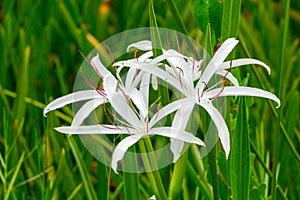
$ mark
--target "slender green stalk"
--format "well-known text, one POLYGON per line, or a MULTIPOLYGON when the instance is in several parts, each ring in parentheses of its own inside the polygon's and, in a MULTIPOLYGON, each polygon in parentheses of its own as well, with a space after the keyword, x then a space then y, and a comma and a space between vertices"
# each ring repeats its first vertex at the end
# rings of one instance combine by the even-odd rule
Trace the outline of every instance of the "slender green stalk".
MULTIPOLYGON (((260 155, 258 151, 252 141, 250 139, 250 145, 252 150, 259 162, 261 164, 265 171, 272 180, 273 178, 272 173, 269 168, 268 168, 263 160, 260 155)), ((279 185, 278 184, 278 189, 281 195, 284 199, 287 199, 286 195, 283 190, 281 186, 279 185)))
POLYGON ((217 152, 217 148, 218 147, 214 146, 210 153, 208 155, 209 162, 211 175, 212 180, 213 192, 214 200, 219 200, 219 195, 218 182, 217 171, 216 156, 217 152))
POLYGON ((188 35, 188 31, 179 12, 179 11, 174 1, 175 0, 166 0, 167 3, 171 12, 173 17, 174 17, 175 22, 177 25, 181 32, 187 35, 188 35))
MULTIPOLYGON (((124 172, 123 175, 124 183, 124 187, 125 199, 129 199, 127 200, 134 199, 140 199, 139 184, 140 186, 139 178, 137 173, 132 173, 124 172)), ((136 157, 126 161, 122 161, 124 162, 133 163, 137 163, 136 157)), ((133 152, 135 152, 135 148, 133 145, 133 152)), ((127 164, 125 163, 124 163, 125 165, 127 164)))
POLYGON ((96 198, 96 194, 93 187, 89 184, 91 184, 89 181, 85 163, 80 153, 80 150, 79 150, 74 138, 71 135, 69 138, 68 136, 68 141, 75 159, 78 166, 79 170, 83 183, 83 184, 86 194, 87 199, 94 199, 96 198))
MULTIPOLYGON (((300 163, 300 156, 297 150, 289 136, 283 124, 280 121, 280 128, 287 143, 289 147, 299 163, 300 163)), ((256 67, 252 67, 252 71, 253 71, 258 83, 263 90, 266 90, 266 88, 263 83, 263 81, 256 67)), ((239 36, 242 46, 245 52, 248 57, 251 57, 251 55, 246 45, 245 40, 242 34, 240 32, 239 36)), ((278 116, 277 112, 274 107, 272 101, 268 99, 267 101, 272 113, 277 120, 278 116)))
POLYGON ((25 156, 25 152, 23 152, 20 158, 15 170, 14 171, 13 177, 12 178, 8 186, 8 188, 5 194, 4 199, 5 200, 9 199, 11 192, 13 188, 13 186, 17 178, 17 176, 19 172, 23 162, 25 156))
POLYGON ((179 159, 176 163, 174 167, 174 168, 170 185, 169 194, 169 198, 174 199, 179 199, 179 196, 181 189, 185 172, 188 155, 188 151, 187 151, 182 155, 181 155, 179 159))
POLYGON ((250 147, 248 131, 248 123, 246 114, 247 110, 244 97, 240 97, 238 111, 237 120, 235 130, 232 141, 232 145, 230 163, 231 169, 230 173, 231 181, 232 195, 233 199, 249 199, 250 175, 250 147))
MULTIPOLYGON (((286 64, 286 56, 287 40, 288 34, 289 16, 290 4, 290 0, 286 1, 285 13, 284 28, 282 44, 281 60, 280 73, 279 87, 278 96, 281 101, 283 101, 283 85, 284 83, 283 79, 284 75, 284 71, 286 64)), ((272 172, 273 179, 272 180, 271 196, 273 200, 277 199, 276 198, 277 182, 276 178, 278 159, 278 139, 280 131, 280 125, 283 109, 281 108, 283 107, 279 108, 277 121, 276 134, 274 135, 274 139, 273 154, 274 160, 272 172)))
MULTIPOLYGON (((155 180, 157 187, 160 199, 167 199, 167 196, 162 182, 160 174, 158 170, 157 170, 156 170, 149 173, 152 173, 155 179, 155 180)), ((153 148, 151 141, 149 137, 146 137, 145 139, 145 143, 149 153, 154 151, 153 148)), ((151 165, 152 165, 154 169, 157 169, 157 163, 156 159, 153 154, 153 156, 150 157, 151 165)))
MULTIPOLYGON (((147 173, 148 178, 150 182, 153 192, 158 195, 159 194, 155 179, 153 174, 150 172, 151 173, 147 173)), ((142 156, 144 167, 145 165, 146 170, 151 169, 151 165, 149 159, 148 161, 148 157, 144 156, 142 156)), ((140 149, 141 153, 145 153, 147 152, 146 149, 144 141, 140 141, 139 144, 140 149)))

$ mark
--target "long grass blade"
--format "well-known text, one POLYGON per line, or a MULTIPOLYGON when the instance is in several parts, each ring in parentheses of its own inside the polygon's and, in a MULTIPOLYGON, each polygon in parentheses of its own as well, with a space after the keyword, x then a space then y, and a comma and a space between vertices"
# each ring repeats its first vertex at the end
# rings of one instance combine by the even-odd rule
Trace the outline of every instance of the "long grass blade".
POLYGON ((5 200, 9 199, 9 198, 11 194, 11 192, 13 188, 13 186, 15 182, 20 171, 20 169, 24 160, 25 154, 25 152, 23 152, 19 160, 15 170, 14 171, 12 178, 8 186, 8 188, 5 194, 4 199, 5 200))
POLYGON ((232 149, 230 161, 231 171, 231 183, 232 193, 233 199, 249 199, 250 171, 250 145, 248 131, 248 126, 246 114, 246 109, 244 97, 240 97, 238 112, 236 126, 232 142, 232 149))
MULTIPOLYGON (((282 44, 281 55, 280 76, 279 85, 278 95, 279 99, 281 99, 282 103, 284 101, 283 96, 283 88, 284 81, 283 79, 285 71, 284 71, 286 64, 286 56, 287 42, 288 32, 289 22, 290 4, 290 0, 287 0, 285 6, 285 16, 283 34, 282 44)), ((273 144, 274 142, 273 150, 274 164, 273 162, 272 177, 273 175, 271 190, 271 198, 274 200, 276 199, 277 183, 277 173, 276 169, 278 164, 278 139, 280 132, 280 127, 283 110, 281 106, 278 112, 277 125, 276 132, 274 136, 274 139, 273 144)))
POLYGON ((91 200, 96 199, 96 194, 91 184, 89 176, 88 171, 86 168, 85 163, 81 155, 79 148, 78 148, 74 138, 71 135, 69 138, 68 136, 68 141, 71 148, 72 152, 74 156, 79 169, 80 173, 83 183, 86 194, 87 199, 91 200))

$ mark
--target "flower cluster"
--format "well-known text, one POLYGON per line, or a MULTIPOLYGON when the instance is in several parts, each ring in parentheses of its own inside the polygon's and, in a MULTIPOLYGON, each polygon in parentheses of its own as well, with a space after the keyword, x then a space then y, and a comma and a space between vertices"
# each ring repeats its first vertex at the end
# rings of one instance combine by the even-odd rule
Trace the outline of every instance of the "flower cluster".
POLYGON ((59 98, 50 103, 44 110, 44 116, 50 111, 63 107, 68 104, 80 101, 86 101, 77 112, 73 119, 71 126, 59 127, 55 129, 61 133, 72 134, 127 134, 128 136, 118 143, 113 153, 111 164, 112 168, 116 172, 118 161, 122 160, 126 151, 133 145, 138 142, 141 138, 153 135, 158 135, 170 138, 171 144, 170 148, 173 153, 173 162, 176 162, 182 153, 184 142, 204 145, 206 144, 193 134, 186 131, 187 124, 191 117, 193 108, 198 105, 205 109, 210 116, 217 128, 220 140, 226 154, 228 157, 230 150, 230 141, 228 128, 222 116, 212 102, 219 97, 230 96, 251 96, 267 98, 273 100, 280 106, 280 101, 276 96, 269 92, 256 88, 239 86, 237 79, 230 71, 233 68, 251 64, 263 66, 270 74, 270 68, 265 64, 259 60, 246 58, 228 61, 224 61, 237 44, 237 40, 233 38, 228 38, 220 47, 209 62, 205 68, 203 60, 196 61, 194 57, 189 57, 173 49, 162 49, 162 54, 156 57, 153 56, 152 45, 151 41, 143 40, 128 46, 128 51, 132 48, 140 50, 144 53, 137 58, 115 62, 116 75, 113 75, 101 62, 98 55, 91 59, 90 64, 101 78, 103 81, 103 89, 93 88, 90 90, 79 91, 59 98), (149 115, 149 104, 150 86, 157 90, 158 78, 174 88, 180 93, 182 97, 175 100, 161 108, 151 117, 149 115), (112 121, 108 116, 109 124, 83 125, 84 120, 99 106, 109 104, 121 118, 121 119, 109 111, 114 118, 112 121), (170 126, 159 127, 155 126, 158 122, 171 113, 175 113, 170 126), (220 75, 220 81, 211 87, 207 87, 214 75, 220 75), (224 79, 228 79, 234 86, 220 86, 224 79), (121 75, 126 67, 126 78, 121 80, 121 75), (114 123, 117 121, 118 125, 114 123))

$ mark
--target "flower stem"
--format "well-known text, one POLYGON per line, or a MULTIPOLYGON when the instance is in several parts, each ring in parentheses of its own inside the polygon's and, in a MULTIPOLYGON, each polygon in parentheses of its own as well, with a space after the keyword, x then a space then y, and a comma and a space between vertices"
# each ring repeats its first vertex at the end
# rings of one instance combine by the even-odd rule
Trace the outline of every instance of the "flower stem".
POLYGON ((217 171, 216 160, 216 156, 217 150, 216 146, 215 146, 208 155, 209 162, 211 175, 212 180, 213 192, 214 200, 219 200, 218 182, 217 171))
MULTIPOLYGON (((167 196, 164 187, 162 183, 161 177, 158 170, 152 171, 152 169, 157 169, 157 163, 155 158, 152 154, 149 161, 149 157, 142 156, 143 160, 146 170, 147 171, 148 171, 147 175, 151 183, 152 188, 154 193, 156 194, 158 199, 167 199, 167 196), (151 160, 151 165, 150 163, 151 160)), ((142 153, 150 152, 154 152, 150 138, 147 137, 143 139, 145 140, 141 140, 140 145, 140 149, 142 153), (146 151, 146 147, 147 147, 148 151, 146 151)))
POLYGON ((186 165, 187 163, 188 151, 187 151, 182 155, 181 155, 179 159, 176 163, 174 167, 174 168, 170 185, 169 194, 169 198, 174 199, 179 199, 179 196, 181 189, 185 172, 186 165))
MULTIPOLYGON (((290 4, 290 0, 286 0, 285 15, 283 35, 281 54, 280 78, 279 83, 279 88, 278 95, 279 99, 283 102, 283 75, 286 64, 286 50, 287 44, 288 30, 289 18, 290 4)), ((276 133, 274 136, 274 145, 273 152, 274 162, 272 172, 272 177, 273 177, 272 181, 271 196, 272 200, 276 200, 276 191, 278 187, 276 175, 277 171, 278 157, 278 139, 280 132, 280 128, 281 118, 283 110, 282 105, 279 109, 278 113, 278 117, 276 122, 276 133)))

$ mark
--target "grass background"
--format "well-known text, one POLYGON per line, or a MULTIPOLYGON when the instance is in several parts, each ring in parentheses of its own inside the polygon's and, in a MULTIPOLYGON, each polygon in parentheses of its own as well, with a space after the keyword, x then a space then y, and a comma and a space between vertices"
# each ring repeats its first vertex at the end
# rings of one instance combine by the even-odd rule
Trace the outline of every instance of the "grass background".
MULTIPOLYGON (((45 119, 42 114, 44 105, 55 98, 70 93, 76 73, 83 60, 79 50, 86 55, 92 50, 96 40, 101 41, 119 32, 138 27, 149 26, 149 1, 54 0, 50 1, 34 0, 2 0, 0 4, 0 165, 0 199, 129 199, 132 191, 124 173, 117 175, 90 156, 77 136, 71 137, 55 132, 54 127, 70 123, 72 114, 69 108, 64 108, 61 112, 51 113, 45 119)), ((250 57, 260 59, 269 65, 272 71, 270 77, 262 70, 249 67, 236 71, 242 79, 250 74, 249 85, 255 87, 262 87, 278 95, 282 84, 282 102, 280 119, 283 128, 279 129, 271 109, 266 100, 247 98, 249 136, 251 145, 250 180, 250 199, 284 198, 293 199, 300 199, 299 150, 300 152, 299 114, 300 48, 300 1, 290 0, 289 27, 285 29, 285 1, 257 0, 242 0, 241 5, 240 22, 237 34, 241 42, 235 50, 236 57, 250 57), (272 185, 278 185, 280 192, 272 193, 272 185), (282 51, 283 45, 286 39, 286 53, 282 51), (278 151, 272 150, 278 141, 278 151), (275 167, 276 177, 271 173, 275 167)), ((230 166, 222 151, 217 148, 217 179, 211 178, 208 159, 198 160, 194 150, 190 152, 178 198, 183 199, 213 199, 212 189, 214 182, 218 179, 218 191, 221 199, 229 199, 232 191, 230 180, 230 166)), ((202 1, 175 1, 178 13, 167 3, 174 1, 161 1, 155 0, 153 4, 158 26, 187 32, 193 38, 205 46, 206 24, 200 19, 206 15, 194 13, 194 5, 202 1), (178 21, 177 16, 183 23, 178 21)), ((154 194, 146 174, 138 174, 138 198, 146 199, 154 194)), ((173 165, 160 171, 163 178, 165 190, 169 190, 172 175, 173 165)), ((214 18, 210 22, 213 31, 212 46, 216 45, 219 20, 214 18)), ((230 128, 233 134, 237 102, 231 100, 232 113, 226 121, 233 124, 230 128)), ((221 16, 221 7, 214 10, 215 16, 221 16)))

